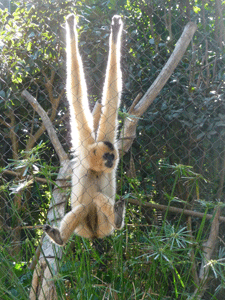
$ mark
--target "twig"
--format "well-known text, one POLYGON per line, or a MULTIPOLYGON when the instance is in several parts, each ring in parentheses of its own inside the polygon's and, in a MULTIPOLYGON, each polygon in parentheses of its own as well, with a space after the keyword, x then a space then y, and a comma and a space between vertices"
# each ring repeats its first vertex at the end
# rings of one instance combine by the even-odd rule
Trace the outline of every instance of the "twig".
MULTIPOLYGON (((147 207, 155 208, 159 210, 166 211, 168 208, 168 211, 175 213, 180 213, 185 215, 189 215, 189 216, 202 218, 204 217, 209 220, 215 217, 215 215, 207 214, 202 213, 190 210, 174 207, 163 205, 148 202, 142 203, 141 201, 133 199, 128 199, 128 202, 132 204, 140 206, 147 207)), ((221 215, 218 219, 219 221, 224 222, 225 222, 225 217, 221 217, 221 215)))
POLYGON ((138 94, 134 100, 128 112, 128 114, 132 114, 135 107, 138 103, 142 97, 143 95, 144 94, 140 92, 139 94, 138 92, 138 94))
MULTIPOLYGON (((159 75, 145 94, 139 102, 134 106, 132 104, 132 113, 133 117, 131 116, 125 120, 123 127, 121 130, 121 138, 125 137, 136 136, 136 129, 139 119, 153 102, 160 92, 170 77, 180 61, 184 54, 198 26, 190 21, 185 27, 183 32, 180 38, 177 43, 175 48, 171 56, 161 71, 159 75)), ((123 153, 128 151, 132 144, 133 140, 126 139, 128 140, 119 140, 118 147, 123 153)))
POLYGON ((53 127, 52 123, 49 118, 47 114, 34 97, 26 90, 25 89, 22 93, 22 96, 28 101, 35 111, 39 114, 48 133, 50 139, 52 143, 61 162, 68 159, 68 157, 61 144, 53 127))
POLYGON ((215 1, 216 3, 216 7, 218 12, 219 18, 220 34, 220 38, 219 43, 220 41, 220 46, 222 49, 223 43, 224 41, 225 43, 225 27, 223 21, 223 9, 222 5, 221 0, 217 0, 215 1))
POLYGON ((159 75, 140 101, 136 106, 135 108, 136 114, 136 116, 140 117, 147 109, 152 103, 166 83, 171 76, 173 72, 182 58, 195 32, 197 28, 197 25, 192 22, 189 22, 185 27, 183 32, 180 38, 177 43, 173 52, 166 64, 161 71, 159 75))
MULTIPOLYGON (((191 247, 190 251, 191 269, 192 274, 195 286, 199 286, 199 280, 197 268, 195 257, 196 255, 194 249, 194 247, 191 247)), ((194 242, 194 238, 192 228, 192 220, 191 216, 188 216, 187 221, 187 229, 188 229, 191 242, 194 242)))
POLYGON ((10 128, 11 126, 8 122, 7 123, 1 115, 0 116, 0 124, 4 125, 5 127, 10 128))
POLYGON ((18 226, 14 228, 12 228, 12 230, 23 229, 42 229, 43 227, 43 225, 37 225, 33 226, 29 225, 27 226, 18 226))
MULTIPOLYGON (((6 174, 8 174, 16 177, 20 177, 21 175, 21 173, 10 170, 4 169, 6 170, 2 170, 1 173, 6 174)), ((42 183, 48 183, 48 181, 46 179, 38 177, 34 176, 36 177, 32 177, 34 178, 32 179, 42 183)))
POLYGON ((208 263, 212 257, 214 251, 216 246, 216 242, 218 238, 219 231, 219 227, 220 213, 221 209, 219 205, 218 207, 215 208, 215 214, 210 230, 210 232, 208 240, 203 245, 203 251, 204 255, 202 261, 199 273, 199 279, 200 283, 198 287, 196 289, 191 299, 201 299, 205 292, 207 288, 208 277, 209 269, 210 265, 208 263))
POLYGON ((44 235, 43 234, 39 244, 37 248, 30 264, 28 268, 31 270, 34 270, 36 266, 40 256, 41 252, 41 248, 43 240, 44 235))
MULTIPOLYGON (((199 272, 199 281, 200 283, 196 289, 191 299, 195 299, 196 295, 197 295, 197 299, 201 299, 205 292, 207 288, 208 277, 209 269, 210 265, 208 263, 212 258, 216 245, 219 233, 219 221, 220 221, 222 217, 220 216, 221 210, 221 208, 219 204, 214 210, 215 211, 215 215, 213 221, 211 225, 210 232, 208 239, 203 245, 203 256, 201 266, 199 272)), ((224 152, 222 166, 220 174, 220 181, 218 190, 217 194, 217 198, 220 200, 223 192, 224 183, 225 179, 225 150, 224 152)))

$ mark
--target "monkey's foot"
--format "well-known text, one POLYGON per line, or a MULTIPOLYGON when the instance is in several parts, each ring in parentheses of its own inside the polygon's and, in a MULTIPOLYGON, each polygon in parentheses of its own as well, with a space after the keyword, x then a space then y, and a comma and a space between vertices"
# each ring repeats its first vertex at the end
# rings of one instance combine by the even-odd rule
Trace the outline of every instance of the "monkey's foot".
POLYGON ((125 200, 121 199, 122 200, 117 201, 114 206, 114 211, 115 217, 114 221, 116 230, 117 229, 121 229, 122 228, 124 224, 125 208, 125 200))
POLYGON ((99 142, 94 144, 90 146, 89 151, 89 163, 90 169, 91 169, 97 172, 105 172, 109 173, 110 172, 115 168, 118 156, 118 152, 117 151, 114 147, 112 143, 105 141, 103 142, 99 142))
POLYGON ((56 228, 51 227, 51 226, 47 224, 43 226, 43 229, 51 239, 52 241, 61 246, 64 244, 60 234, 60 231, 56 228))

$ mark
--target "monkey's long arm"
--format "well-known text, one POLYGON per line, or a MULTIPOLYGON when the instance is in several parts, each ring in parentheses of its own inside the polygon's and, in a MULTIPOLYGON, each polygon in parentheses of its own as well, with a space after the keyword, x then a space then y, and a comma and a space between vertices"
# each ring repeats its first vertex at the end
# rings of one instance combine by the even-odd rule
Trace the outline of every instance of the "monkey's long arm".
POLYGON ((67 95, 70 105, 72 128, 72 134, 72 138, 79 142, 84 146, 91 143, 94 143, 94 137, 92 136, 93 128, 93 118, 90 111, 88 103, 87 90, 84 74, 82 62, 79 52, 78 45, 78 41, 75 16, 72 14, 67 17, 66 21, 67 39, 67 91, 68 95, 67 95))
POLYGON ((112 18, 110 41, 110 49, 107 67, 106 73, 106 77, 104 86, 102 103, 103 107, 98 132, 97 141, 106 141, 114 144, 116 140, 117 128, 117 118, 118 108, 120 104, 120 96, 122 88, 122 77, 120 67, 120 44, 122 29, 122 22, 121 17, 116 15, 112 18))

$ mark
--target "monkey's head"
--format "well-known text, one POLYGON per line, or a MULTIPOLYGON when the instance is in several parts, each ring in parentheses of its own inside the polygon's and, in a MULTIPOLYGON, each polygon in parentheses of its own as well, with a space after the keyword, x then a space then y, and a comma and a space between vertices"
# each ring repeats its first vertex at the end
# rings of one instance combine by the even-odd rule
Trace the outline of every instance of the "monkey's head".
POLYGON ((103 172, 110 173, 117 166, 118 158, 118 152, 114 147, 112 143, 105 141, 103 142, 99 142, 89 146, 89 168, 97 172, 103 172))

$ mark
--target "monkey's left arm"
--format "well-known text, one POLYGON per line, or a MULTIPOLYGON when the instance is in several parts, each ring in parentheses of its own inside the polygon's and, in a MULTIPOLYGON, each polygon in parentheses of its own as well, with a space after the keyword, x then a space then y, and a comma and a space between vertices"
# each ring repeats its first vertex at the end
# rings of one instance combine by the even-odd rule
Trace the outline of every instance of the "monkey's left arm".
POLYGON ((120 16, 116 15, 112 19, 110 41, 110 46, 109 55, 106 73, 106 77, 104 86, 102 102, 103 107, 98 130, 97 141, 105 141, 114 144, 116 140, 117 130, 117 120, 118 108, 120 104, 120 99, 122 88, 122 78, 120 66, 120 54, 121 42, 122 24, 122 20, 120 16))
MULTIPOLYGON (((102 108, 97 134, 97 143, 92 144, 89 148, 89 160, 90 169, 100 172, 104 172, 109 173, 116 169, 118 162, 118 151, 116 147, 117 126, 118 120, 117 121, 118 108, 120 104, 120 98, 122 87, 122 79, 120 65, 120 44, 122 29, 122 22, 121 17, 116 15, 112 19, 109 49, 110 47, 106 73, 106 77, 103 91, 102 108)), ((94 118, 95 121, 98 118, 94 118)))

